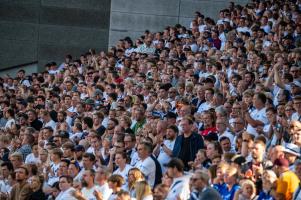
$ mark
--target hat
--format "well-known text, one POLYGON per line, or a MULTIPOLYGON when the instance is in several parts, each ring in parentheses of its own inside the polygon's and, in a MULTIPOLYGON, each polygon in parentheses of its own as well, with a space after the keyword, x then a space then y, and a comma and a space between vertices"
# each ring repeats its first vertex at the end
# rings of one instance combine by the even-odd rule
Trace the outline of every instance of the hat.
POLYGON ((79 151, 83 151, 84 153, 85 149, 84 146, 80 145, 76 145, 74 148, 74 151, 78 152, 79 151))
POLYGON ((300 153, 298 152, 300 152, 300 148, 296 145, 292 143, 287 143, 285 146, 285 150, 284 148, 283 152, 287 153, 300 157, 300 153))
POLYGON ((67 138, 65 139, 69 138, 69 133, 66 131, 61 131, 60 130, 59 135, 61 138, 67 138))
POLYGON ((224 55, 219 59, 224 60, 228 60, 231 59, 227 56, 224 55))
POLYGON ((183 161, 178 158, 172 158, 168 163, 164 165, 165 167, 170 168, 177 168, 177 170, 183 172, 184 170, 184 165, 183 161))
POLYGON ((274 165, 276 165, 282 167, 282 166, 285 167, 289 167, 289 163, 287 159, 283 158, 279 158, 274 161, 274 165))
POLYGON ((299 81, 295 80, 290 84, 293 85, 294 85, 298 87, 301 87, 301 83, 299 81))
POLYGON ((177 114, 174 113, 174 112, 168 111, 170 112, 166 112, 168 113, 164 116, 169 119, 173 118, 176 119, 177 118, 177 114))
POLYGON ((103 94, 101 90, 100 89, 96 89, 94 92, 93 97, 97 97, 95 96, 100 95, 102 96, 103 94))
POLYGON ((90 105, 94 105, 94 100, 92 99, 87 99, 86 101, 85 99, 85 104, 90 105))
POLYGON ((244 157, 240 155, 236 155, 230 160, 233 162, 239 165, 241 165, 245 163, 246 161, 245 157, 244 157))

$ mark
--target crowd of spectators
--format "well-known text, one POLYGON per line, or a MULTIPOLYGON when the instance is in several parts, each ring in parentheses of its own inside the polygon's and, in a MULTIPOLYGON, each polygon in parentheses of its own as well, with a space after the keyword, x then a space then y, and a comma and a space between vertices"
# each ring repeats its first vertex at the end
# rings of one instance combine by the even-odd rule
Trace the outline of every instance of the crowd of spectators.
POLYGON ((194 18, 187 27, 178 24, 154 33, 146 30, 142 36, 134 40, 128 37, 120 40, 106 52, 96 52, 92 48, 77 60, 68 54, 59 66, 55 62, 47 63, 45 72, 28 74, 21 68, 14 78, 8 76, 0 78, 0 150, 1 168, 0 199, 23 200, 76 200, 195 200, 199 199, 226 200, 301 200, 301 188, 299 184, 301 177, 301 64, 301 0, 268 0, 264 1, 253 1, 244 6, 230 3, 229 7, 221 10, 217 22, 196 11, 194 18))

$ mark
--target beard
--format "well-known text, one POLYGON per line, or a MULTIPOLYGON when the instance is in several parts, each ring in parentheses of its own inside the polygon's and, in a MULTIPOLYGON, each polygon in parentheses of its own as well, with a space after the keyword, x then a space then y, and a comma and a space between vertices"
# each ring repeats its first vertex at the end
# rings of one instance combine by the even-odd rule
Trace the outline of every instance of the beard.
POLYGON ((87 187, 88 185, 88 184, 83 178, 81 182, 82 183, 82 187, 87 187))

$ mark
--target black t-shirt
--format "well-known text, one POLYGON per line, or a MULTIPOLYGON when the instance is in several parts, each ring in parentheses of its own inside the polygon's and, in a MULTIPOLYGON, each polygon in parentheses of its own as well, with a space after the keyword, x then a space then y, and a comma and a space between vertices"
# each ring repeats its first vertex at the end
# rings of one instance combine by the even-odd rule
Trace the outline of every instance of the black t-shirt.
POLYGON ((188 136, 190 137, 185 138, 185 136, 182 142, 182 146, 181 149, 179 156, 179 158, 183 161, 185 170, 189 169, 189 167, 188 162, 192 160, 189 160, 191 152, 190 148, 190 144, 191 142, 192 136, 188 136))

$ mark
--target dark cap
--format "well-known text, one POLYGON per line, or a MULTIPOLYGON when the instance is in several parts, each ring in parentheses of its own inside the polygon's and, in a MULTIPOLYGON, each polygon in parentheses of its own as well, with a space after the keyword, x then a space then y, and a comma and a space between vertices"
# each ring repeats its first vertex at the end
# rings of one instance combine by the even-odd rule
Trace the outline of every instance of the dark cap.
POLYGON ((61 131, 60 130, 59 135, 61 138, 67 138, 65 139, 69 138, 69 133, 66 131, 61 131))
POLYGON ((274 161, 274 165, 276 165, 282 167, 289 167, 289 163, 287 159, 283 158, 279 158, 274 161))
POLYGON ((78 152, 79 151, 83 151, 84 153, 85 149, 84 146, 80 145, 76 145, 74 149, 74 151, 78 152))
POLYGON ((168 111, 170 112, 166 112, 168 113, 164 116, 169 119, 173 118, 176 119, 177 118, 177 114, 174 113, 174 112, 168 111))
POLYGON ((94 105, 94 100, 92 99, 87 99, 86 101, 85 99, 85 104, 90 105, 94 105))
POLYGON ((178 158, 173 158, 169 161, 170 162, 164 165, 164 166, 168 168, 177 168, 178 171, 183 172, 184 170, 184 165, 183 161, 178 158))

